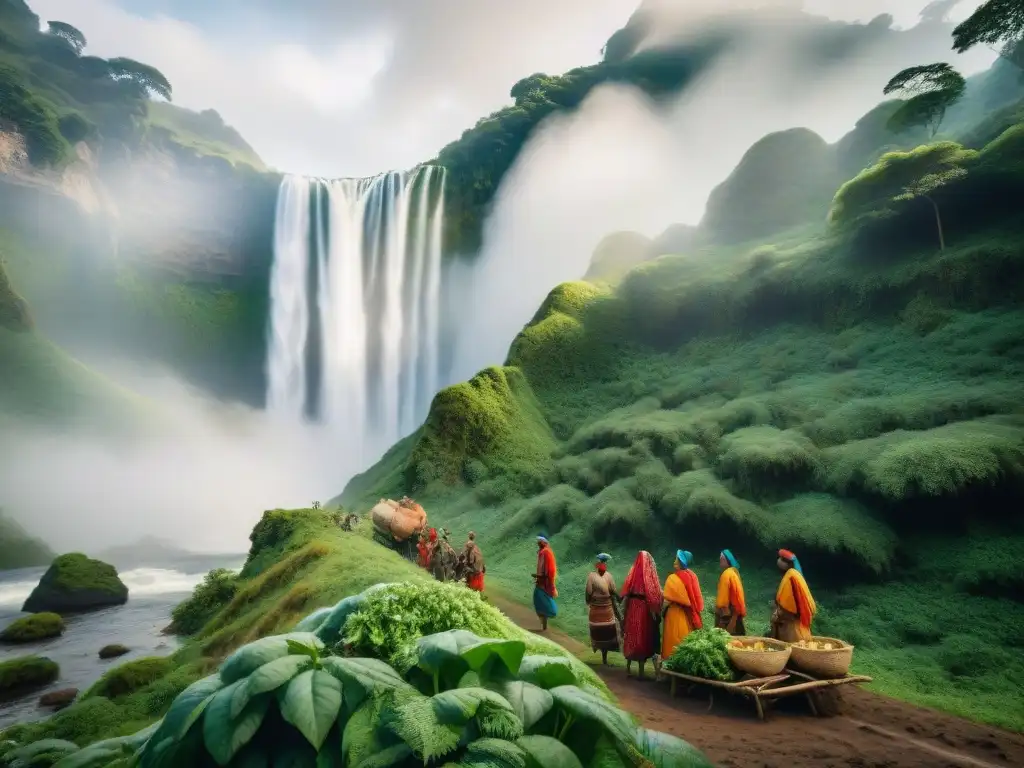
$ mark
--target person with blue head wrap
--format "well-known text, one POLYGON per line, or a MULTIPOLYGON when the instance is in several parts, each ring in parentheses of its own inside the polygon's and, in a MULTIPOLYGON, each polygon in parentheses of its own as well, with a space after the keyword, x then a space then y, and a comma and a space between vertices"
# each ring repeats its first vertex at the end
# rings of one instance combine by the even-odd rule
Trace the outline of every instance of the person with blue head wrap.
POLYGON ((538 546, 538 558, 536 571, 533 577, 535 581, 535 588, 533 598, 534 608, 541 622, 541 631, 546 631, 549 618, 557 617, 557 606, 556 599, 558 595, 556 586, 557 570, 556 558, 545 533, 540 533, 537 538, 538 546))
POLYGON ((607 569, 607 564, 611 557, 605 553, 601 553, 596 556, 596 568, 588 576, 585 589, 585 601, 588 608, 588 619, 592 650, 601 651, 603 664, 607 664, 607 655, 609 651, 619 651, 621 646, 621 618, 617 609, 619 597, 614 579, 607 569))
POLYGON ((674 573, 667 577, 663 591, 663 596, 665 605, 662 635, 662 659, 668 659, 682 640, 693 630, 703 628, 701 613, 704 607, 703 597, 697 577, 690 568, 693 558, 692 552, 680 549, 676 553, 674 573))
POLYGON ((722 570, 719 580, 716 598, 715 626, 724 629, 733 635, 745 635, 745 626, 744 622, 746 613, 745 597, 742 583, 739 573, 739 563, 730 550, 726 549, 720 552, 720 566, 722 570))
POLYGON ((811 624, 817 609, 816 603, 805 579, 799 560, 791 550, 779 549, 777 564, 783 575, 777 591, 771 619, 771 637, 791 643, 812 638, 811 624))

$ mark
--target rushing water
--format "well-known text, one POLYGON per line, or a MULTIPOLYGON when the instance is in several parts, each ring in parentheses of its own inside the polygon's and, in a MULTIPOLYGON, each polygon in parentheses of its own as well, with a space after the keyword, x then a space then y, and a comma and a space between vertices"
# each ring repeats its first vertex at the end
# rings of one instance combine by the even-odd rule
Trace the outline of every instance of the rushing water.
POLYGON ((409 173, 392 172, 370 178, 329 180, 286 177, 280 187, 275 228, 267 365, 268 381, 267 410, 289 421, 311 420, 363 447, 364 459, 371 459, 421 424, 440 381, 441 230, 444 212, 444 170, 438 166, 423 166, 409 173))
MULTIPOLYGON (((66 629, 62 636, 37 643, 21 645, 0 645, 0 662, 30 653, 47 657, 60 664, 60 677, 55 683, 16 699, 0 702, 0 728, 45 717, 51 712, 38 706, 38 699, 44 692, 76 687, 84 692, 110 667, 140 657, 171 654, 178 644, 177 638, 161 632, 169 624, 171 609, 187 596, 208 570, 218 567, 240 568, 244 558, 235 559, 193 557, 161 567, 138 567, 121 572, 120 576, 129 589, 129 601, 124 605, 80 615, 65 617, 66 629), (112 643, 122 644, 131 649, 130 653, 117 659, 103 661, 98 658, 99 648, 112 643)), ((0 571, 0 628, 22 615, 21 606, 43 574, 45 568, 0 571)))

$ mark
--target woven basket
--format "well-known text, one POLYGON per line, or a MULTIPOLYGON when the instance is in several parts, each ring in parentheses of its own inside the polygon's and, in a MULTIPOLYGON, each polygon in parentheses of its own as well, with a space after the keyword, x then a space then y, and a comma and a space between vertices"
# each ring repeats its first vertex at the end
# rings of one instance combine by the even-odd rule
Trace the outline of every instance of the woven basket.
POLYGON ((744 645, 752 645, 758 641, 762 641, 769 650, 762 651, 744 650, 735 649, 730 643, 727 649, 730 660, 734 667, 739 670, 757 677, 767 677, 778 674, 784 669, 790 658, 791 650, 788 644, 774 639, 759 637, 735 638, 742 641, 744 645))
POLYGON ((811 640, 817 642, 827 642, 841 647, 831 650, 819 650, 801 647, 795 644, 791 646, 792 650, 790 660, 792 667, 820 679, 838 679, 846 676, 851 665, 854 646, 836 638, 822 637, 812 637, 811 640))

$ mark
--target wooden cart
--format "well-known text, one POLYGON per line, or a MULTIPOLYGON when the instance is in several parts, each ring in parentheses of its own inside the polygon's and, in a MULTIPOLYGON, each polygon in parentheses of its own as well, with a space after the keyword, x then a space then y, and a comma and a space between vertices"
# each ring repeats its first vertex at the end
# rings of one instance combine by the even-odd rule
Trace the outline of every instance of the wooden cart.
POLYGON ((729 693, 747 696, 754 700, 759 719, 763 720, 765 716, 765 704, 779 697, 804 694, 813 714, 817 715, 819 709, 816 696, 827 689, 842 685, 871 682, 873 678, 862 675, 849 675, 836 679, 817 679, 798 671, 786 668, 782 673, 773 676, 757 678, 750 676, 735 682, 726 682, 691 676, 662 669, 661 675, 670 679, 671 696, 675 697, 679 681, 685 681, 692 686, 701 685, 710 687, 709 711, 714 704, 714 689, 722 689, 729 693))

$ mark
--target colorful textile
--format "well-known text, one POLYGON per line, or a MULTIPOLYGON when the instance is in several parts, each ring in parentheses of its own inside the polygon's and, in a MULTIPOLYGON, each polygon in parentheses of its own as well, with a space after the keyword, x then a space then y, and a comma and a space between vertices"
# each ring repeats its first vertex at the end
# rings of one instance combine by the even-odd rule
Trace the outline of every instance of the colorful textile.
POLYGON ((601 553, 596 556, 596 561, 603 563, 607 563, 611 558, 611 556, 605 553, 601 553))
POLYGON ((683 550, 677 550, 676 554, 676 558, 680 563, 683 569, 687 569, 692 561, 693 557, 691 552, 683 550))
POLYGON ((429 567, 430 557, 430 551, 427 543, 425 539, 421 538, 417 543, 418 557, 418 565, 422 568, 426 569, 429 567))
POLYGON ((780 558, 792 564, 793 568, 800 574, 803 575, 802 568, 796 555, 790 551, 785 549, 781 549, 777 552, 780 558))
POLYGON ((466 543, 463 554, 468 573, 473 574, 482 573, 484 570, 484 558, 481 550, 475 542, 471 540, 466 543))
POLYGON ((730 566, 734 568, 738 571, 740 567, 738 561, 728 548, 721 551, 722 558, 723 557, 726 559, 730 566))
POLYGON ((628 661, 644 661, 655 655, 659 649, 658 619, 662 610, 663 596, 655 562, 648 551, 640 551, 623 584, 622 593, 625 604, 623 627, 623 654, 628 661))
POLYGON ((701 615, 704 607, 703 598, 696 575, 688 569, 680 569, 668 577, 663 590, 664 598, 669 604, 665 612, 662 642, 662 658, 668 658, 683 639, 694 629, 698 629, 703 627, 701 615))
POLYGON ((588 606, 588 617, 592 650, 618 650, 620 646, 620 631, 615 609, 615 601, 617 594, 614 578, 608 573, 591 572, 588 576, 585 592, 585 600, 588 606))
POLYGON ((779 607, 797 618, 801 627, 809 634, 811 623, 816 612, 816 604, 803 575, 793 567, 785 572, 780 583, 776 596, 776 602, 779 607))
POLYGON ((716 598, 716 609, 727 610, 730 615, 734 613, 741 617, 746 617, 745 595, 738 570, 734 566, 726 569, 720 574, 716 598))
POLYGON ((536 574, 536 586, 552 598, 558 597, 557 587, 556 589, 557 569, 556 559, 553 551, 549 545, 545 544, 539 549, 536 574))
POLYGON ((535 587, 533 598, 533 602, 536 613, 541 616, 552 618, 557 616, 557 604, 554 598, 539 587, 535 587))
POLYGON ((466 582, 469 589, 479 592, 484 592, 484 575, 483 571, 478 573, 471 573, 467 575, 466 582))

